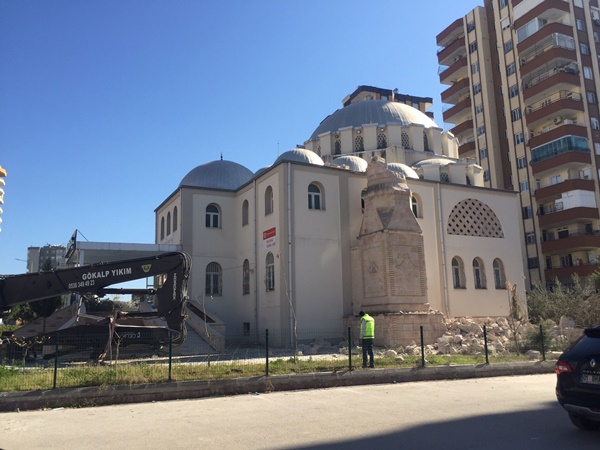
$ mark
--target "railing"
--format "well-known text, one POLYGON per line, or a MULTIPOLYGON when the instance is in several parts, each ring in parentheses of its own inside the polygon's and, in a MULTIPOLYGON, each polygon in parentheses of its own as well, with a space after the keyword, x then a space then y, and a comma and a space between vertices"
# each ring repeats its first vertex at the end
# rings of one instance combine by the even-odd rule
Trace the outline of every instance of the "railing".
POLYGON ((543 99, 536 103, 525 108, 525 115, 527 115, 544 108, 557 101, 564 99, 569 99, 577 101, 581 101, 583 97, 580 93, 562 90, 558 92, 543 99))
POLYGON ((541 242, 549 242, 572 237, 587 236, 600 236, 600 230, 592 230, 588 231, 582 231, 570 232, 566 235, 560 236, 555 237, 553 233, 551 234, 547 234, 546 236, 542 236, 540 239, 541 242))
POLYGON ((554 75, 560 72, 575 74, 579 74, 579 69, 576 62, 570 62, 566 64, 563 62, 556 62, 552 64, 544 66, 544 68, 523 79, 522 82, 522 86, 523 90, 529 89, 542 82, 554 75))
POLYGON ((574 51, 575 50, 575 46, 573 38, 555 33, 533 46, 529 51, 527 51, 520 55, 520 66, 524 65, 536 58, 553 49, 557 48, 574 51))

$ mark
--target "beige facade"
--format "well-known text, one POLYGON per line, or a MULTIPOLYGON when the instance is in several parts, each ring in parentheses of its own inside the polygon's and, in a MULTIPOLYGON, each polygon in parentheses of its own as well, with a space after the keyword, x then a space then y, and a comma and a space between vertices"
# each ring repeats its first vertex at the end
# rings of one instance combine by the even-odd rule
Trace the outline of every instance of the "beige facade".
POLYGON ((449 86, 442 94, 442 101, 450 105, 444 113, 444 121, 454 125, 451 131, 459 140, 459 156, 473 159, 484 169, 486 186, 519 191, 521 229, 528 285, 540 281, 550 284, 557 278, 562 282, 568 282, 574 273, 584 278, 597 270, 600 241, 598 162, 600 151, 600 112, 598 108, 600 37, 600 10, 597 0, 578 0, 570 2, 559 0, 486 0, 483 7, 478 7, 462 18, 456 20, 437 36, 441 83, 449 86))
MULTIPOLYGON (((393 142, 393 128, 397 126, 423 146, 425 131, 431 135, 429 150, 412 148, 377 147, 377 140, 363 140, 363 151, 352 151, 352 138, 341 147, 339 155, 324 154, 322 143, 346 130, 331 130, 306 142, 308 147, 321 145, 322 158, 309 148, 291 150, 281 155, 273 165, 254 174, 236 163, 220 160, 198 166, 183 179, 179 186, 156 210, 156 244, 175 244, 192 256, 193 265, 189 288, 190 297, 209 315, 225 323, 227 339, 261 336, 265 329, 284 331, 281 344, 290 345, 295 325, 299 339, 316 332, 337 337, 345 337, 345 322, 367 304, 355 291, 355 278, 365 276, 362 267, 353 264, 366 208, 361 199, 367 184, 366 166, 374 156, 389 155, 402 162, 387 162, 387 168, 405 180, 408 191, 405 208, 422 231, 423 264, 418 266, 419 278, 426 283, 428 307, 447 316, 500 316, 508 314, 508 298, 504 282, 508 280, 517 284, 520 296, 524 299, 523 270, 518 215, 518 198, 515 192, 484 188, 478 165, 443 154, 454 142, 451 136, 443 137, 440 129, 430 124, 421 112, 411 119, 419 123, 377 123, 373 128, 390 132, 385 138, 393 142)), ((365 100, 364 108, 386 108, 385 102, 365 100)), ((350 126, 353 135, 366 135, 365 128, 350 126)), ((407 274, 398 268, 400 278, 407 274)))

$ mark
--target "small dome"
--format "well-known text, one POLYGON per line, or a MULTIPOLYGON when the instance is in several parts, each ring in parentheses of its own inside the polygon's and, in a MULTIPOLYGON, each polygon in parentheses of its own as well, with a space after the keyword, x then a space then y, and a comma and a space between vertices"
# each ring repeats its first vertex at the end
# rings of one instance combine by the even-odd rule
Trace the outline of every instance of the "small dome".
POLYGON ((285 152, 278 157, 275 162, 274 165, 282 161, 298 162, 312 164, 322 166, 324 165, 323 160, 314 152, 310 150, 298 148, 291 150, 285 152))
POLYGON ((330 164, 342 167, 340 166, 348 166, 349 170, 356 172, 366 172, 368 164, 365 160, 357 156, 353 155, 346 155, 334 159, 330 164))
POLYGON ((254 173, 254 177, 257 177, 261 175, 271 168, 271 166, 266 166, 264 167, 259 169, 254 173))
POLYGON ((180 187, 184 186, 216 189, 229 190, 235 190, 253 178, 253 172, 239 164, 231 161, 218 160, 207 163, 198 166, 189 172, 181 181, 180 187))
POLYGON ((388 163, 387 168, 392 171, 402 174, 406 178, 420 179, 418 175, 414 169, 404 164, 400 163, 388 163))
POLYGON ((425 159, 420 161, 413 164, 413 167, 417 168, 421 167, 430 166, 446 166, 452 164, 456 164, 456 161, 448 159, 441 158, 437 157, 439 158, 435 158, 425 159))
POLYGON ((334 112, 334 113, 324 119, 313 133, 309 140, 316 140, 320 134, 327 132, 334 132, 346 127, 361 127, 366 124, 377 124, 383 126, 390 124, 395 124, 403 126, 409 126, 412 124, 422 125, 426 128, 439 128, 433 120, 424 113, 413 107, 403 103, 393 102, 386 100, 367 100, 351 104, 334 112))

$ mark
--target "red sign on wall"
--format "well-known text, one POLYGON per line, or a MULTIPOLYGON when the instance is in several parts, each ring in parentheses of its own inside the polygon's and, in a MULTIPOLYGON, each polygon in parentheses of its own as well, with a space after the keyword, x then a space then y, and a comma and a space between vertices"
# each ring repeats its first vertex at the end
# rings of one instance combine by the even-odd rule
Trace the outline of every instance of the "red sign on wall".
POLYGON ((263 231, 263 240, 264 246, 266 249, 274 247, 276 244, 276 228, 274 227, 267 230, 263 231))

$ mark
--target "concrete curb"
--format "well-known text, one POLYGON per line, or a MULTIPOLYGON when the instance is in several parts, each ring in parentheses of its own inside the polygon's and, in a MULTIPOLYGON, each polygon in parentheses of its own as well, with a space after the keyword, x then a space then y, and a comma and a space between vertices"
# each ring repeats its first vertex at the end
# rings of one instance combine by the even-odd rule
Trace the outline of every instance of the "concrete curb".
POLYGON ((267 376, 219 380, 172 382, 152 384, 104 386, 59 389, 43 391, 11 392, 0 393, 0 412, 63 407, 80 407, 200 398, 231 395, 349 386, 424 381, 554 373, 554 361, 539 361, 528 363, 502 363, 490 365, 476 365, 444 366, 389 369, 381 369, 290 375, 267 376))

